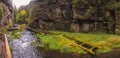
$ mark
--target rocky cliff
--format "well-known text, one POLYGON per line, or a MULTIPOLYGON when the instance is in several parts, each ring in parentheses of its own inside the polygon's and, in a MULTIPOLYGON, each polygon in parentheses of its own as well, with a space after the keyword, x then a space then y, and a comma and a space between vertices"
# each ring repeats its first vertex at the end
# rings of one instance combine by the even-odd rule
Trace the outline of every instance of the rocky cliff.
MULTIPOLYGON (((31 24, 32 27, 41 29, 42 30, 63 30, 67 31, 66 30, 78 32, 100 32, 115 33, 116 29, 116 28, 118 25, 118 24, 116 25, 115 11, 110 3, 111 3, 112 0, 105 2, 106 1, 94 1, 90 0, 92 1, 84 0, 34 0, 36 1, 32 1, 31 4, 34 5, 33 11, 31 16, 33 17, 31 19, 35 21, 31 24), (32 26, 32 25, 36 25, 37 26, 32 26), (99 4, 97 3, 99 2, 99 4)), ((117 1, 112 1, 115 2, 117 1)), ((114 2, 113 5, 114 7, 114 2)))
POLYGON ((10 0, 1 0, 0 2, 0 6, 1 18, 0 17, 1 21, 1 25, 3 26, 8 24, 10 22, 8 21, 13 21, 14 16, 13 18, 13 12, 12 1, 10 0))

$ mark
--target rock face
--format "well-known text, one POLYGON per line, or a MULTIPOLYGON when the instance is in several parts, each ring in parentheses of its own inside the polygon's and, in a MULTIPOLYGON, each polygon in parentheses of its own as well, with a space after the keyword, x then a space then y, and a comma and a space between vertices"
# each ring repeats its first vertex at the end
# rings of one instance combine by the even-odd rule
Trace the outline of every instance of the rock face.
POLYGON ((14 17, 13 16, 13 9, 11 0, 1 0, 0 3, 0 8, 1 6, 0 10, 2 13, 1 12, 1 17, 0 18, 2 23, 0 23, 0 24, 5 25, 7 25, 9 21, 12 21, 14 17))
POLYGON ((119 34, 120 34, 120 19, 119 21, 120 17, 120 13, 116 15, 116 33, 119 34))
POLYGON ((1 0, 8 8, 10 12, 13 12, 12 1, 13 0, 1 0))
POLYGON ((40 0, 40 1, 39 0, 31 2, 31 4, 35 5, 31 7, 35 7, 32 9, 34 9, 32 15, 31 14, 32 18, 33 20, 34 18, 34 22, 30 25, 34 28, 38 28, 42 30, 58 30, 67 31, 82 32, 90 32, 90 31, 95 29, 97 27, 94 27, 95 20, 94 19, 96 18, 92 17, 88 19, 86 16, 82 16, 87 12, 87 9, 78 9, 74 7, 73 8, 72 0, 63 0, 65 1, 61 0, 40 0), (32 25, 36 25, 37 26, 32 26, 32 25))
MULTIPOLYGON (((98 7, 98 9, 96 7, 98 6, 96 6, 97 4, 96 4, 96 1, 93 1, 91 0, 91 1, 88 1, 86 0, 86 2, 84 0, 37 0, 30 3, 33 4, 34 6, 31 7, 35 7, 33 8, 33 11, 31 16, 33 17, 31 19, 33 19, 35 21, 30 26, 32 26, 33 28, 38 28, 42 30, 64 30, 65 31, 67 30, 67 31, 74 31, 74 32, 99 32, 100 31, 100 32, 103 31, 103 32, 113 33, 115 28, 117 28, 116 31, 118 31, 118 26, 119 26, 119 24, 116 24, 116 27, 114 26, 114 24, 111 24, 111 23, 115 23, 115 21, 114 20, 115 18, 114 18, 115 16, 113 16, 115 14, 111 15, 111 17, 106 18, 105 15, 107 11, 110 12, 110 14, 112 14, 112 12, 109 11, 109 10, 102 10, 102 6, 105 6, 107 3, 105 5, 100 5, 100 7, 98 7), (76 1, 80 1, 80 3, 79 3, 77 5, 76 4, 73 4, 74 2, 71 1, 75 1, 76 2, 76 1), (100 11, 98 11, 99 8, 101 8, 101 10, 100 11), (36 25, 36 26, 33 26, 33 25, 36 25), (115 28, 113 28, 113 25, 115 28), (83 6, 82 4, 84 4, 83 6), (85 4, 85 3, 87 3, 85 4), (111 18, 109 19, 109 18, 111 18)), ((113 11, 114 12, 114 11, 113 11)))
MULTIPOLYGON (((40 0, 40 2, 36 1, 38 2, 34 2, 34 4, 37 6, 34 8, 34 12, 32 13, 35 13, 31 15, 36 18, 32 18, 36 21, 35 22, 34 21, 32 25, 36 24, 34 23, 39 24, 39 28, 43 30, 69 30, 70 28, 72 16, 71 14, 72 14, 71 10, 67 8, 71 8, 72 7, 67 7, 70 5, 67 5, 68 3, 67 4, 66 2, 66 6, 62 5, 63 3, 63 1, 61 0, 62 1, 54 0, 40 0)), ((35 27, 38 28, 38 25, 35 27)))

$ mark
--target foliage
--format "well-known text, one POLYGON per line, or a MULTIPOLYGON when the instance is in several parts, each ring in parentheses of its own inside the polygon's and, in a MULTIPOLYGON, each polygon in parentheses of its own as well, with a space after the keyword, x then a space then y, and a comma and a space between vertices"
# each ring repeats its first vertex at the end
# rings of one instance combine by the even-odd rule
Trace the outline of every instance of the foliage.
POLYGON ((17 39, 18 39, 22 36, 21 35, 22 32, 17 31, 13 31, 11 32, 7 32, 8 36, 9 34, 10 39, 14 39, 12 40, 17 39))
POLYGON ((20 25, 18 29, 19 31, 23 31, 26 27, 26 24, 21 24, 23 25, 20 25))
POLYGON ((10 20, 8 23, 8 27, 11 28, 13 26, 13 22, 10 20))
POLYGON ((17 23, 21 23, 19 24, 24 23, 28 23, 26 22, 28 17, 29 17, 27 11, 24 9, 22 10, 21 11, 17 13, 15 18, 17 23))
POLYGON ((26 10, 22 9, 24 10, 21 10, 20 14, 24 16, 25 15, 27 14, 26 10))

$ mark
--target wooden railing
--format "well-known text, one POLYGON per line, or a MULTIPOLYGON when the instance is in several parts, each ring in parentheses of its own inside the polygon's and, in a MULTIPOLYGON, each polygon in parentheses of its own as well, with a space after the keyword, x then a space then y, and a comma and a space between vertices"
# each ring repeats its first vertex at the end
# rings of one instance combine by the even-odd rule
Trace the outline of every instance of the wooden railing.
POLYGON ((5 58, 12 58, 11 52, 10 49, 8 42, 8 40, 6 34, 4 34, 4 38, 5 50, 4 48, 5 52, 5 58))

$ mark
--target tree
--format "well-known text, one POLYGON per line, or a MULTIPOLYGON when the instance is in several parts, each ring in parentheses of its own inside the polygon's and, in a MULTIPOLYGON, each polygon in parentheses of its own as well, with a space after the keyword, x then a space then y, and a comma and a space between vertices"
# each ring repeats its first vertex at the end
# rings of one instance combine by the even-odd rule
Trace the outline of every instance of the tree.
POLYGON ((27 11, 24 9, 21 10, 21 11, 16 14, 16 22, 21 24, 26 23, 27 23, 27 18, 29 18, 27 11))

